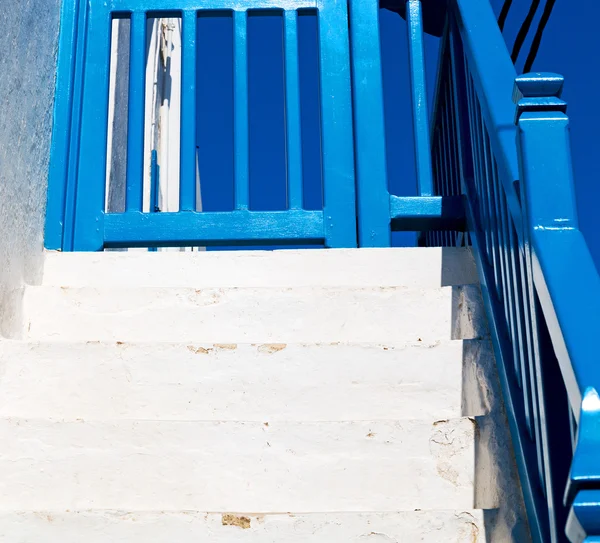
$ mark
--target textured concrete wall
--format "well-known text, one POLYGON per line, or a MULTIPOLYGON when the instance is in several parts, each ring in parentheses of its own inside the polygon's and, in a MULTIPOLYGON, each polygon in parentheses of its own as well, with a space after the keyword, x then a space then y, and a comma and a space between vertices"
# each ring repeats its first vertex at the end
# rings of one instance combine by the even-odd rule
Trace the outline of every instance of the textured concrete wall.
POLYGON ((0 56, 0 307, 2 320, 5 324, 12 319, 10 307, 11 293, 24 282, 36 282, 41 274, 44 221, 56 67, 56 58, 61 0, 3 0, 0 12, 0 27, 2 31, 2 52, 0 56))

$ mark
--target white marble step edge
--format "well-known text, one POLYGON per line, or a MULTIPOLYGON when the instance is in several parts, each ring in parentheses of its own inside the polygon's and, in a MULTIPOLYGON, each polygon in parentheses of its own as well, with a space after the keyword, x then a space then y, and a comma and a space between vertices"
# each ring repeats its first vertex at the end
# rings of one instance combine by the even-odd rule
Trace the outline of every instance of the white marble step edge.
POLYGON ((45 286, 96 287, 173 287, 186 288, 262 287, 337 286, 370 287, 383 286, 404 286, 427 288, 477 283, 478 277, 472 254, 469 248, 388 248, 382 249, 281 250, 275 251, 163 252, 46 253, 43 280, 45 286))

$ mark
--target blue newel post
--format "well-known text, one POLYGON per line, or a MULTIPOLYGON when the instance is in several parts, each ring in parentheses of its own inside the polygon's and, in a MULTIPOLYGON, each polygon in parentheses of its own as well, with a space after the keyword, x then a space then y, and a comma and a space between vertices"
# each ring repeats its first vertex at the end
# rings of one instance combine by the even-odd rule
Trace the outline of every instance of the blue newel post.
MULTIPOLYGON (((515 97, 517 104, 517 138, 526 248, 531 274, 537 290, 548 294, 539 296, 565 385, 574 422, 574 442, 557 445, 545 444, 546 492, 553 541, 559 540, 564 530, 571 543, 590 543, 600 541, 600 399, 598 395, 600 384, 597 355, 579 341, 572 341, 593 331, 584 329, 597 308, 589 308, 584 299, 580 300, 579 311, 573 312, 573 305, 565 308, 563 300, 567 299, 571 304, 585 297, 585 292, 573 292, 565 297, 558 296, 557 286, 579 281, 591 289, 595 283, 565 275, 573 270, 564 266, 564 255, 575 254, 584 242, 579 230, 569 142, 569 118, 565 115, 567 103, 560 99, 564 82, 563 77, 555 74, 533 73, 516 78, 515 97), (558 476, 552 464, 553 457, 569 459, 572 450, 573 457, 568 477, 558 476), (560 502, 565 484, 564 505, 569 514, 565 529, 563 522, 566 514, 560 502), (556 322, 547 315, 557 315, 556 322), (563 255, 554 261, 553 255, 563 255)), ((555 399, 550 399, 543 408, 548 410, 557 407, 549 404, 555 399)), ((596 270, 578 269, 578 273, 589 272, 590 278, 596 270)), ((544 371, 544 360, 540 360, 540 371, 544 371)))

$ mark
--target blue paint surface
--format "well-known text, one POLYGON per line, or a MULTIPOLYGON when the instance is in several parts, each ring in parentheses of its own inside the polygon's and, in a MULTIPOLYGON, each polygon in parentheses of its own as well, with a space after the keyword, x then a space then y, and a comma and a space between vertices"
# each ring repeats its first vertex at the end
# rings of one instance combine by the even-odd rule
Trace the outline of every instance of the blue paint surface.
MULTIPOLYGON (((286 181, 284 103, 283 25, 282 17, 267 16, 265 12, 255 12, 248 22, 249 70, 250 208, 260 210, 281 210, 286 206, 286 181)), ((198 113, 198 144, 202 185, 203 209, 210 211, 233 209, 233 182, 232 159, 234 154, 232 128, 233 75, 231 69, 233 56, 231 17, 201 18, 199 22, 198 113)), ((417 196, 417 186, 413 136, 407 24, 397 13, 381 9, 379 14, 383 71, 384 114, 386 163, 389 189, 393 195, 417 196)), ((303 200, 305 209, 322 209, 323 193, 321 165, 317 25, 316 17, 304 12, 298 18, 300 100, 302 139, 303 200)), ((431 107, 439 39, 426 35, 424 39, 427 80, 427 97, 431 107)), ((394 232, 391 239, 394 245, 415 245, 416 238, 413 232, 394 232)))
MULTIPOLYGON (((557 1, 545 32, 538 56, 533 66, 533 71, 543 71, 558 72, 565 77, 563 98, 569 105, 569 114, 572 144, 572 156, 579 216, 582 230, 597 265, 600 269, 600 217, 597 212, 597 203, 600 199, 600 166, 596 158, 600 144, 597 128, 600 124, 600 101, 590 98, 598 95, 600 91, 600 71, 594 68, 597 63, 597 53, 600 49, 600 35, 597 30, 600 13, 600 3, 593 1, 579 2, 557 1)), ((529 7, 529 2, 514 1, 506 25, 504 35, 507 43, 511 49, 521 23, 529 7)), ((540 8, 533 24, 533 29, 524 45, 516 67, 520 74, 542 10, 540 8)), ((504 0, 491 0, 495 11, 498 15, 504 0)))
MULTIPOLYGON (((466 195, 466 211, 470 239, 474 248, 501 381, 533 540, 537 543, 584 542, 600 536, 596 518, 600 517, 599 397, 600 373, 596 360, 600 299, 600 279, 579 226, 566 104, 561 98, 564 82, 560 75, 541 73, 518 78, 514 94, 511 87, 516 75, 489 5, 475 0, 457 0, 450 36, 445 37, 433 122, 434 178, 436 193, 449 196, 457 193, 457 179, 466 195), (516 106, 508 99, 512 93, 516 106)), ((427 238, 429 242, 456 245, 457 240, 443 232, 427 238)))

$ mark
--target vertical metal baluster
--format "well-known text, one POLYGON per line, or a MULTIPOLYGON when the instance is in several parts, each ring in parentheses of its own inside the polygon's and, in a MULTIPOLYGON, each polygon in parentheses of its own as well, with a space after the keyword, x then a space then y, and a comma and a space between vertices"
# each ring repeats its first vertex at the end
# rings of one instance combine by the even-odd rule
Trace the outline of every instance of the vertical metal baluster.
POLYGON ((496 294, 499 300, 503 301, 503 294, 500 287, 500 265, 498 257, 497 244, 497 233, 495 229, 496 222, 494 214, 493 201, 493 188, 490 169, 486 154, 485 145, 486 132, 479 102, 477 100, 476 105, 476 117, 475 121, 477 134, 477 139, 480 143, 480 158, 484 177, 482 198, 488 220, 490 247, 496 294))
MULTIPOLYGON (((449 176, 448 181, 447 194, 451 196, 455 195, 455 186, 458 173, 456 163, 455 135, 452 120, 452 110, 450 80, 450 73, 448 70, 447 77, 447 84, 445 90, 445 103, 444 112, 447 135, 448 157, 449 176)), ((455 235, 456 233, 452 231, 448 231, 447 234, 449 246, 454 246, 455 235)))
POLYGON ((509 244, 508 224, 509 218, 505 194, 499 178, 497 165, 492 155, 492 170, 494 182, 496 189, 498 209, 499 229, 501 237, 501 249, 503 256, 504 268, 503 273, 504 281, 504 290, 506 299, 507 311, 507 322, 510 333, 514 367, 516 379, 519 385, 522 386, 520 366, 519 340, 517 327, 513 281, 511 257, 512 256, 509 244))
POLYGON ((469 74, 465 58, 465 68, 467 76, 467 91, 469 116, 468 114, 471 129, 473 153, 474 180, 479 202, 478 211, 480 216, 485 242, 485 252, 487 257, 488 263, 492 262, 490 249, 491 245, 489 235, 489 223, 487 209, 484 204, 485 200, 483 195, 485 190, 483 177, 482 166, 480 160, 481 155, 480 150, 480 143, 477 126, 476 105, 476 98, 474 94, 472 79, 469 74))
POLYGON ((519 243, 514 224, 510 221, 509 228, 510 237, 513 249, 514 281, 515 303, 517 310, 521 363, 521 378, 527 427, 530 438, 535 441, 534 420, 534 410, 529 372, 529 366, 531 362, 532 351, 530 341, 531 337, 530 330, 529 315, 525 301, 524 288, 525 290, 524 275, 522 267, 522 256, 519 247, 519 243))
MULTIPOLYGON (((439 173, 439 188, 440 194, 443 190, 443 177, 444 173, 443 156, 443 145, 441 144, 442 136, 442 132, 440 128, 440 145, 438 146, 435 160, 436 162, 436 167, 439 173)), ((443 246, 443 231, 436 230, 436 246, 443 246)))
POLYGON ((494 220, 493 223, 492 233, 494 241, 494 252, 496 264, 498 266, 497 275, 498 279, 497 288, 498 297, 502 302, 504 309, 504 316, 506 325, 511 338, 512 338, 512 330, 510 326, 508 299, 508 294, 506 286, 506 273, 505 254, 503 249, 504 243, 501 221, 499 201, 500 197, 497 186, 493 159, 489 137, 482 118, 482 133, 484 136, 484 150, 486 166, 488 174, 490 197, 491 214, 494 220))
MULTIPOLYGON (((444 86, 443 93, 443 106, 441 112, 442 116, 441 121, 442 125, 443 143, 442 151, 443 155, 444 173, 444 183, 442 193, 445 197, 451 195, 452 175, 451 152, 450 129, 448 119, 448 95, 447 90, 444 86)), ((450 246, 451 233, 446 230, 442 233, 444 241, 444 246, 450 246)))
MULTIPOLYGON (((451 129, 451 140, 453 168, 453 181, 451 189, 452 195, 457 196, 461 194, 460 183, 461 170, 458 145, 460 141, 455 114, 456 109, 454 93, 454 88, 455 88, 453 71, 450 68, 449 73, 448 101, 449 105, 449 122, 451 129)), ((454 231, 452 233, 452 245, 456 247, 459 234, 459 232, 454 231)))

